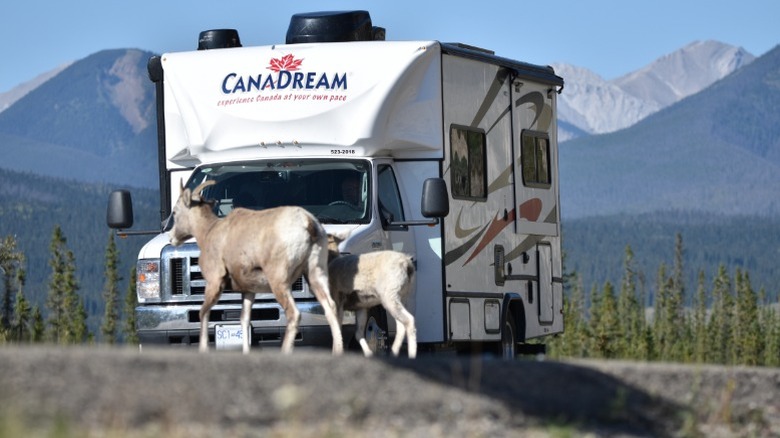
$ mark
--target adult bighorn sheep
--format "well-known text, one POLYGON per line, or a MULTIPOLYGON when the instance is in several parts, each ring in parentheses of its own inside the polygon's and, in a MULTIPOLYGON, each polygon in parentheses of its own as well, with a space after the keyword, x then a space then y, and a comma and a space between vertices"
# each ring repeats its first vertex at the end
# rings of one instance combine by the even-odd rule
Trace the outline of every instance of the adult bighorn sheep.
POLYGON ((322 226, 312 214, 300 207, 288 206, 257 211, 240 208, 233 210, 224 218, 217 217, 213 210, 213 203, 201 198, 201 191, 216 182, 211 180, 202 183, 192 190, 182 188, 180 197, 173 209, 174 226, 169 233, 172 245, 177 246, 194 235, 200 248, 199 264, 206 283, 204 301, 200 311, 200 352, 208 351, 208 329, 210 310, 218 300, 224 288, 242 292, 241 325, 245 333, 243 347, 244 355, 250 351, 249 333, 251 309, 256 293, 271 291, 284 310, 287 322, 281 349, 286 355, 292 352, 300 317, 291 292, 291 284, 303 274, 323 309, 333 337, 332 354, 341 354, 343 350, 341 327, 335 311, 336 307, 329 291, 327 266, 328 258, 328 237, 322 226))
POLYGON ((344 236, 328 234, 329 281, 331 294, 336 304, 339 325, 343 320, 343 310, 352 310, 356 312, 356 337, 366 357, 373 355, 365 339, 365 332, 368 316, 368 309, 381 304, 395 320, 397 332, 391 350, 392 354, 397 357, 405 336, 407 337, 407 350, 410 358, 415 358, 417 349, 415 321, 413 315, 403 306, 403 301, 408 297, 415 274, 415 267, 410 256, 400 252, 388 250, 356 254, 341 255, 337 245, 343 240, 344 236))

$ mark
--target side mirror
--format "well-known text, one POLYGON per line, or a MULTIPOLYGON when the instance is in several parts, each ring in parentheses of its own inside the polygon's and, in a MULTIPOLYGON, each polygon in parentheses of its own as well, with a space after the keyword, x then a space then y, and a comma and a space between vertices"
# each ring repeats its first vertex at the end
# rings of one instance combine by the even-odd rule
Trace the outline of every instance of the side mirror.
POLYGON ((429 178, 424 181, 423 186, 421 202, 421 211, 423 216, 427 218, 439 218, 449 215, 449 197, 445 181, 441 178, 429 178))
POLYGON ((133 226, 133 213, 131 196, 129 191, 125 190, 116 190, 110 193, 107 210, 107 223, 110 228, 119 229, 127 229, 133 226))

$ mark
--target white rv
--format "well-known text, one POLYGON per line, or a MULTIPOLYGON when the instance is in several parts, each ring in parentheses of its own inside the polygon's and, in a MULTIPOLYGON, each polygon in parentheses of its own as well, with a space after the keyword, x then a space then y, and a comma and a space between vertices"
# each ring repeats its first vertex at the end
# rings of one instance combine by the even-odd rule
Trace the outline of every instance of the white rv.
MULTIPOLYGON (((384 41, 384 29, 373 27, 367 11, 295 14, 284 44, 243 48, 235 30, 203 31, 198 51, 164 54, 149 61, 149 73, 157 87, 162 217, 168 216, 183 183, 191 189, 207 178, 218 181, 203 195, 216 201, 215 212, 225 216, 237 205, 258 209, 297 204, 312 212, 329 232, 350 233, 339 249, 345 254, 391 249, 413 254, 418 274, 408 308, 415 314, 420 349, 450 347, 469 351, 473 345, 511 357, 531 339, 563 332, 563 310, 556 105, 564 81, 551 68, 510 60, 476 47, 433 41, 384 41)), ((144 246, 138 257, 136 326, 142 344, 197 344, 203 288, 196 241, 173 248, 164 230, 144 246)), ((296 345, 331 345, 330 332, 321 309, 303 280, 294 285, 294 296, 303 315, 296 345)), ((258 296, 253 307, 251 342, 255 345, 279 344, 285 325, 284 314, 271 294, 258 296)), ((240 312, 240 294, 227 291, 212 311, 210 335, 217 348, 234 346, 240 312)), ((373 349, 384 350, 395 329, 380 307, 372 309, 366 335, 373 349)), ((109 225, 123 230, 133 225, 128 192, 119 190, 109 198, 109 225)), ((345 326, 345 337, 354 334, 354 315, 345 326)))

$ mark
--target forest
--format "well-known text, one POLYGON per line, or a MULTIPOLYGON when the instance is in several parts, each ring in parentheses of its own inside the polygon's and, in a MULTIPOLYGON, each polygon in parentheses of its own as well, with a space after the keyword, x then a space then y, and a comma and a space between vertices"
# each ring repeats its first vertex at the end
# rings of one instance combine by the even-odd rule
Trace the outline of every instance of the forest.
MULTIPOLYGON (((723 264, 719 266, 711 282, 707 282, 705 272, 700 269, 694 289, 687 285, 684 274, 684 247, 682 235, 675 235, 672 261, 660 263, 652 288, 645 287, 630 244, 625 247, 622 276, 614 283, 610 280, 586 290, 577 271, 565 271, 564 333, 545 340, 551 358, 580 357, 780 367, 780 306, 775 298, 770 300, 764 287, 757 291, 753 288, 749 272, 738 268, 732 275, 723 264)), ((136 301, 134 282, 128 281, 124 292, 120 291, 120 267, 115 235, 109 232, 104 253, 103 283, 100 295, 103 305, 102 314, 92 316, 94 321, 99 321, 99 329, 87 325, 88 311, 76 277, 75 258, 60 227, 55 225, 49 245, 50 275, 43 309, 25 296, 25 258, 13 236, 5 236, 0 243, 0 270, 2 274, 2 302, 0 318, 0 343, 46 342, 64 344, 136 342, 134 312, 136 301)), ((136 275, 132 269, 129 278, 136 275)))
POLYGON ((608 280, 600 286, 595 284, 589 291, 583 286, 580 275, 574 271, 566 274, 566 297, 564 307, 565 332, 548 344, 551 357, 583 357, 693 363, 780 367, 780 306, 776 298, 769 299, 765 288, 754 290, 749 272, 738 268, 732 274, 721 264, 708 283, 705 271, 700 270, 693 288, 684 279, 684 248, 682 235, 676 234, 672 262, 662 262, 658 267, 652 289, 646 289, 640 279, 634 254, 630 246, 625 247, 622 274, 616 283, 608 280))

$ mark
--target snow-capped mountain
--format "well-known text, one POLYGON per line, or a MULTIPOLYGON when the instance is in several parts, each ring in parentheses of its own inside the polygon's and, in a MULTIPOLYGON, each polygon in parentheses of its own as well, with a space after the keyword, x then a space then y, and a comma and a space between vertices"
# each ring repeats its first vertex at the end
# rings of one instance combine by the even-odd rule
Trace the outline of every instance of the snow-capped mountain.
MULTIPOLYGON (((565 64, 552 64, 557 73, 565 78, 566 86, 559 99, 559 116, 561 121, 573 125, 586 133, 599 134, 611 132, 628 127, 663 108, 700 91, 754 60, 755 56, 741 48, 714 41, 697 41, 659 59, 641 69, 612 80, 606 80, 590 70, 565 64)), ((558 140, 563 141, 576 137, 577 133, 562 125, 558 140)))
MULTIPOLYGON (((565 87, 562 94, 558 98, 559 120, 573 125, 588 134, 595 134, 612 132, 629 126, 660 109, 657 104, 643 100, 628 93, 615 84, 604 79, 595 73, 587 69, 566 64, 554 64, 555 72, 565 79, 565 87)), ((559 141, 563 141, 579 136, 561 124, 559 128, 559 141)))

